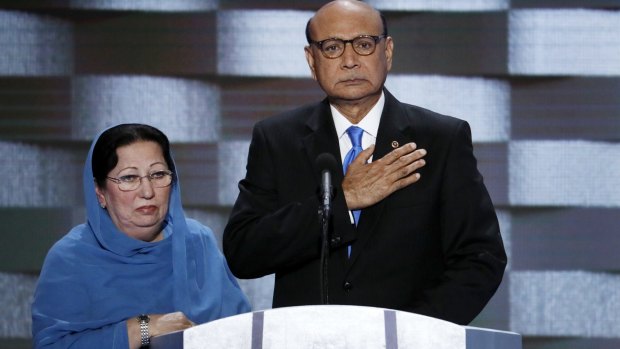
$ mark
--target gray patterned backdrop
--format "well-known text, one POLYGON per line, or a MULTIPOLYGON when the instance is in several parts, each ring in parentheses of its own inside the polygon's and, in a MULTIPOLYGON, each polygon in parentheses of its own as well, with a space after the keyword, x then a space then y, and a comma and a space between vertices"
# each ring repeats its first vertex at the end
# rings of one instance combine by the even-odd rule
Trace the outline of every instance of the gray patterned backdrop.
MULTIPOLYGON (((119 122, 145 122, 161 128, 171 138, 180 173, 187 212, 221 234, 237 192, 236 182, 243 177, 252 124, 270 115, 323 97, 322 93, 312 81, 303 54, 305 22, 320 5, 317 1, 183 0, 0 0, 0 250, 0 348, 30 348, 30 301, 42 261, 51 244, 84 218, 80 173, 90 139, 103 128, 119 122)), ((620 348, 620 66, 620 0, 374 0, 368 2, 385 12, 395 44, 395 63, 386 85, 399 99, 468 120, 472 124, 476 155, 495 203, 510 259, 509 267, 500 290, 473 325, 520 332, 526 349, 620 348)), ((270 308, 272 277, 241 282, 256 309, 270 308)))

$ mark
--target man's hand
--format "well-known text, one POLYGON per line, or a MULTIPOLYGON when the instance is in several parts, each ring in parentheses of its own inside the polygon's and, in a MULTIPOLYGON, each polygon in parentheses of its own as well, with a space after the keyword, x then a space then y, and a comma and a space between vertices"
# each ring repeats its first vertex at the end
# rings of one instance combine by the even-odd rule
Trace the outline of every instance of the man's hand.
POLYGON ((422 159, 426 154, 426 149, 417 149, 416 143, 409 143, 394 150, 382 158, 370 163, 366 163, 374 151, 374 144, 362 151, 349 166, 343 181, 342 185, 347 205, 350 210, 357 210, 373 205, 398 190, 414 183, 419 180, 421 174, 414 172, 424 166, 426 161, 422 159))

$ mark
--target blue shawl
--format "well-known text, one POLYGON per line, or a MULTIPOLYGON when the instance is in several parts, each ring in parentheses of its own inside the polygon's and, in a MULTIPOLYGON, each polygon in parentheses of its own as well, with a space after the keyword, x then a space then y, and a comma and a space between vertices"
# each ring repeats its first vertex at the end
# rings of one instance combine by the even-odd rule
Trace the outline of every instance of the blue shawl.
POLYGON ((185 218, 181 203, 178 176, 171 189, 164 239, 153 243, 134 239, 119 231, 111 220, 106 210, 100 207, 96 197, 91 162, 93 149, 98 137, 91 146, 83 172, 83 184, 88 222, 75 227, 50 249, 43 265, 32 304, 33 340, 35 348, 128 348, 126 321, 134 321, 138 314, 159 314, 181 311, 194 323, 203 323, 224 317, 250 311, 248 302, 231 273, 210 229, 194 220, 185 218))

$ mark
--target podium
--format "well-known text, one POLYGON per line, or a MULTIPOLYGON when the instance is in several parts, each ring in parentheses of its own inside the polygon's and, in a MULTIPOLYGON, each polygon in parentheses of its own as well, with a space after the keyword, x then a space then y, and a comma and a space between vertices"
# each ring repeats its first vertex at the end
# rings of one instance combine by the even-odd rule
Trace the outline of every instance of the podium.
POLYGON ((453 323, 412 313, 387 309, 358 306, 336 305, 317 305, 280 308, 243 314, 221 319, 181 331, 153 338, 150 349, 196 349, 215 348, 238 349, 299 349, 303 348, 358 349, 368 348, 405 349, 521 349, 521 336, 516 333, 458 325, 453 323))

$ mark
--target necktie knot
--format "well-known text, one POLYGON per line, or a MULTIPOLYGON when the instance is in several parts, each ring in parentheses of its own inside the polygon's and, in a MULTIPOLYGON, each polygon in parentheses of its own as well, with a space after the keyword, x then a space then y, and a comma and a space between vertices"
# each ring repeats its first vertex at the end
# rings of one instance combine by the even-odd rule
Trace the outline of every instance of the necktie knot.
POLYGON ((352 147, 348 153, 347 153, 343 162, 343 171, 345 174, 349 165, 357 156, 363 150, 361 145, 362 141, 363 129, 359 127, 355 126, 350 126, 346 131, 346 132, 350 139, 352 144, 352 147))
POLYGON ((361 148, 362 138, 363 132, 364 132, 362 128, 355 126, 350 126, 346 131, 352 143, 353 148, 361 148))

